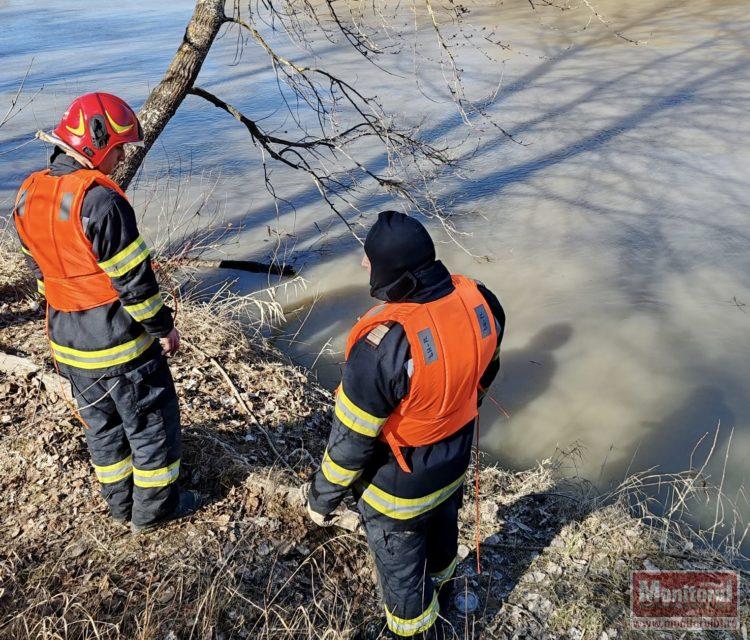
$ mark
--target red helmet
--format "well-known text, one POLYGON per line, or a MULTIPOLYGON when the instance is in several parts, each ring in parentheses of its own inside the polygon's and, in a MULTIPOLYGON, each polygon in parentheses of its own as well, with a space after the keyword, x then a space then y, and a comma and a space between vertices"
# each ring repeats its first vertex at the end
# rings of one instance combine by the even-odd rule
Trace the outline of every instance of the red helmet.
POLYGON ((62 142, 88 159, 95 168, 113 147, 123 144, 143 144, 143 133, 136 114, 125 101, 111 94, 96 92, 77 97, 64 114, 54 133, 62 142))

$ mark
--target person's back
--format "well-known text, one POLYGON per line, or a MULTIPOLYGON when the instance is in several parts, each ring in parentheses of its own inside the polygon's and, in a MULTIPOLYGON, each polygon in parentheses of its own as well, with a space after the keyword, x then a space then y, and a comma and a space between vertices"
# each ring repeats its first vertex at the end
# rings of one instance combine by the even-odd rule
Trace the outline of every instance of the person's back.
POLYGON ((365 262, 371 269, 371 294, 385 302, 364 315, 351 331, 347 344, 347 361, 337 394, 334 419, 326 453, 309 491, 309 509, 314 520, 323 525, 350 487, 355 494, 378 570, 390 629, 398 636, 410 636, 430 630, 439 613, 438 588, 444 605, 448 598, 451 578, 457 562, 457 515, 462 499, 463 480, 469 464, 479 397, 497 375, 499 347, 506 320, 500 303, 485 287, 464 276, 454 276, 435 258, 434 245, 423 227, 415 220, 393 212, 383 212, 365 242, 365 262))
POLYGON ((179 409, 169 369, 162 353, 171 354, 180 346, 170 310, 165 305, 150 263, 148 249, 138 231, 134 212, 121 188, 108 177, 123 157, 122 144, 138 144, 143 137, 135 114, 122 100, 108 94, 89 94, 74 101, 54 133, 43 136, 56 145, 49 168, 32 174, 21 185, 14 210, 14 220, 23 249, 37 278, 39 291, 47 298, 48 338, 56 367, 71 383, 102 492, 116 520, 131 520, 135 531, 180 514, 195 496, 179 496, 176 483, 180 461, 179 409))

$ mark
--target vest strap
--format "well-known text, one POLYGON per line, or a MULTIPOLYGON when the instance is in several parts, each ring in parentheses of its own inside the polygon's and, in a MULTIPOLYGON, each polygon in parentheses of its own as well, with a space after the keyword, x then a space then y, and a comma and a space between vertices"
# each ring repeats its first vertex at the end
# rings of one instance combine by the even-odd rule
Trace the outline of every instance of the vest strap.
POLYGON ((401 447, 392 430, 386 430, 381 434, 390 448, 397 462, 402 470, 406 473, 412 473, 412 470, 407 463, 403 454, 401 447))

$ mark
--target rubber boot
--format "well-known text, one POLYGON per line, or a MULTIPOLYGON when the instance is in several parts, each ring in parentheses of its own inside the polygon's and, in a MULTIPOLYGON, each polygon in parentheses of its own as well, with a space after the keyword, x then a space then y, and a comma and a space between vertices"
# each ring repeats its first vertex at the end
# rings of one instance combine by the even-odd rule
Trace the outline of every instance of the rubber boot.
POLYGON ((138 525, 131 522, 131 531, 135 534, 141 534, 158 528, 175 520, 187 517, 195 513, 201 507, 201 498, 197 491, 186 490, 180 492, 178 505, 172 512, 165 517, 157 521, 143 525, 138 525))

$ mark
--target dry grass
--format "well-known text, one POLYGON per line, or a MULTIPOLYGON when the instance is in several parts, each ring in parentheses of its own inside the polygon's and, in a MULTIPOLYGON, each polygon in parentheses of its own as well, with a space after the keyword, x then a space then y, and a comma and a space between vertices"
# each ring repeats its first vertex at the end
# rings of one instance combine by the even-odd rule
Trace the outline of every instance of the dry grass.
MULTIPOLYGON (((331 404, 330 394, 310 381, 306 372, 284 359, 253 330, 249 336, 229 307, 181 301, 178 321, 188 346, 171 362, 183 413, 185 455, 181 483, 204 494, 209 504, 192 519, 139 538, 107 519, 90 466, 81 429, 64 404, 49 397, 34 378, 0 375, 0 638, 48 640, 94 638, 181 639, 185 638, 352 639, 380 637, 382 618, 366 546, 360 535, 312 528, 303 512, 285 496, 260 489, 252 474, 264 474, 280 485, 299 485, 313 470, 325 444, 331 404), (213 362, 224 370, 239 394, 241 402, 213 362)), ((645 478, 633 477, 611 496, 597 496, 585 481, 565 479, 567 452, 524 472, 510 473, 493 467, 481 469, 481 574, 477 574, 473 557, 474 505, 469 487, 461 522, 461 561, 455 581, 480 594, 480 610, 467 620, 450 614, 457 638, 623 638, 632 636, 628 621, 629 571, 645 567, 676 568, 732 567, 741 558, 704 547, 697 533, 681 524, 674 509, 667 527, 644 496, 645 478)), ((0 349, 49 365, 41 312, 30 299, 31 279, 19 262, 19 252, 0 242, 0 349)), ((743 623, 748 623, 748 592, 743 587, 743 623)), ((685 481, 672 493, 685 502, 685 481)), ((703 638, 725 638, 724 632, 705 632, 703 638)))

